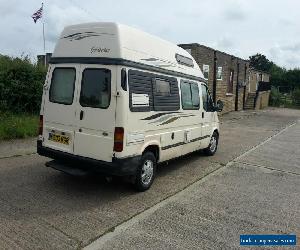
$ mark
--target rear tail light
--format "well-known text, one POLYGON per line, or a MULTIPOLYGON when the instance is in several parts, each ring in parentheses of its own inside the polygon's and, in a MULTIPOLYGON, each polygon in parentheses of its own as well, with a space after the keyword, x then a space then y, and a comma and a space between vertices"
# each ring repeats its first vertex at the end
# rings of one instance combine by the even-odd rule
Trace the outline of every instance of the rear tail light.
POLYGON ((43 134, 43 115, 40 115, 39 121, 39 125, 38 134, 41 135, 43 134))
POLYGON ((122 127, 115 127, 114 138, 114 151, 117 152, 122 152, 123 150, 124 131, 124 128, 122 127))

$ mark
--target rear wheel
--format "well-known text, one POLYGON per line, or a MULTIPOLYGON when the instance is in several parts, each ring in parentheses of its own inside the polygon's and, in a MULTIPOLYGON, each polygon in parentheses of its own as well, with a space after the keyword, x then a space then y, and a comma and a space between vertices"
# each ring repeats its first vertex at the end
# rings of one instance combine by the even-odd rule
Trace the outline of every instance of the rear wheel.
POLYGON ((219 137, 216 131, 214 131, 212 136, 211 137, 209 146, 205 149, 204 150, 205 154, 211 156, 215 154, 217 150, 218 145, 218 141, 219 137))
POLYGON ((147 152, 143 154, 140 165, 138 167, 137 172, 135 178, 135 182, 134 184, 137 191, 145 191, 150 188, 154 180, 156 173, 156 159, 153 153, 151 152, 147 152))

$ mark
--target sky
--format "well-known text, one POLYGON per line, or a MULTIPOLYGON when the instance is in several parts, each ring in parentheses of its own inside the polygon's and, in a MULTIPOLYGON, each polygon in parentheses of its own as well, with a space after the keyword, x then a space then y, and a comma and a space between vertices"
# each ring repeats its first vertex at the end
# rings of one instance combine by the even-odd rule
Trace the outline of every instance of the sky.
MULTIPOLYGON (((262 53, 277 64, 288 69, 296 67, 300 68, 300 0, 294 0, 203 0, 115 0, 111 1, 95 0, 44 0, 44 16, 46 43, 46 52, 52 52, 56 42, 64 26, 85 22, 104 21, 110 21, 122 23, 138 28, 176 44, 185 43, 199 43, 245 59, 257 53, 262 53)), ((35 59, 37 54, 43 54, 42 24, 41 19, 35 24, 30 16, 41 7, 41 0, 0 0, 0 30, 1 34, 0 45, 0 54, 13 56, 28 55, 35 59)))

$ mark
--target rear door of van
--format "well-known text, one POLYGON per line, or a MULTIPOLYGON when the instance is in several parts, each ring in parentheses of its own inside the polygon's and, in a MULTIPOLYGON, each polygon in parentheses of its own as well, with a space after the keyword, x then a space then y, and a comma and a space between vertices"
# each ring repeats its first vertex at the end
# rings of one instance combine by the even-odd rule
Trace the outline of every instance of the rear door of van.
POLYGON ((50 80, 45 86, 44 105, 44 109, 43 113, 44 117, 43 141, 43 145, 50 148, 64 152, 70 153, 74 153, 74 143, 75 139, 74 137, 77 126, 76 116, 77 106, 77 99, 78 85, 77 83, 80 69, 80 65, 68 64, 60 64, 56 66, 51 65, 49 73, 50 75, 50 80))
POLYGON ((115 119, 116 113, 116 98, 115 94, 116 84, 116 66, 111 66, 105 65, 101 66, 95 65, 88 65, 81 64, 80 71, 80 79, 78 101, 78 112, 76 112, 76 120, 79 128, 75 131, 74 154, 108 162, 112 161, 114 138, 115 119))
POLYGON ((50 70, 51 79, 44 101, 44 125, 43 136, 44 140, 43 145, 50 148, 76 155, 109 162, 112 161, 114 135, 115 119, 116 98, 114 94, 116 86, 116 71, 114 66, 102 66, 78 64, 58 64, 50 70))

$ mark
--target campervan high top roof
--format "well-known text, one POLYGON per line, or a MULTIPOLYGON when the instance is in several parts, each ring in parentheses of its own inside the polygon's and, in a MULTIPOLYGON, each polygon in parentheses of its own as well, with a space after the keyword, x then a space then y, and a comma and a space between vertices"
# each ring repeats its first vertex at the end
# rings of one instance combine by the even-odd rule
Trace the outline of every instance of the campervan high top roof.
POLYGON ((61 62, 70 60, 74 62, 78 59, 82 60, 88 63, 89 61, 94 62, 98 59, 107 59, 107 62, 115 61, 117 63, 122 61, 131 62, 181 73, 203 79, 203 75, 199 67, 194 59, 188 52, 176 45, 162 39, 139 30, 125 25, 107 22, 99 22, 97 23, 89 23, 69 26, 64 29, 55 48, 52 58, 52 62, 61 62))

